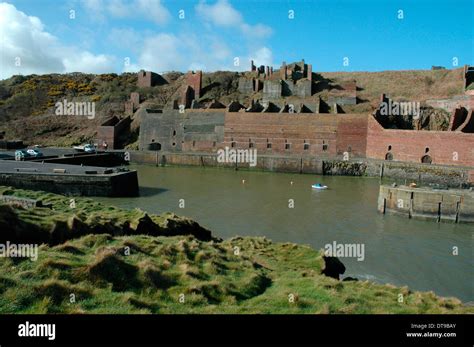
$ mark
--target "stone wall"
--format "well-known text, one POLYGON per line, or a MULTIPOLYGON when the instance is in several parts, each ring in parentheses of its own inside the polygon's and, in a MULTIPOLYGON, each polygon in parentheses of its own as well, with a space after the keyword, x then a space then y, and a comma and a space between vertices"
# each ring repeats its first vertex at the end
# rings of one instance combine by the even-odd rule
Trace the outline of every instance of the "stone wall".
POLYGON ((369 117, 369 121, 367 141, 367 150, 366 155, 368 158, 385 159, 390 153, 393 160, 408 162, 412 162, 421 163, 423 156, 435 164, 474 166, 474 134, 468 133, 444 131, 426 131, 398 130, 384 129, 373 117, 369 117))
POLYGON ((266 99, 277 99, 281 97, 282 95, 282 82, 279 80, 266 80, 268 81, 264 81, 263 90, 263 97, 266 99))
POLYGON ((240 77, 238 83, 238 89, 240 93, 249 94, 253 93, 254 91, 254 81, 252 78, 240 77))
POLYGON ((394 213, 404 215, 410 218, 424 219, 437 221, 456 222, 474 222, 474 192, 455 190, 434 190, 414 188, 410 188, 405 186, 399 187, 392 187, 381 185, 378 200, 378 210, 382 213, 394 213))
POLYGON ((159 165, 181 165, 223 167, 238 169, 263 170, 264 171, 334 175, 379 177, 391 182, 408 183, 415 182, 419 185, 441 184, 451 188, 468 188, 474 186, 474 169, 451 166, 426 165, 414 163, 404 163, 390 162, 368 159, 357 159, 341 160, 302 155, 290 155, 268 154, 257 152, 257 165, 250 168, 248 163, 217 163, 217 153, 175 152, 130 151, 130 159, 132 163, 159 165))
POLYGON ((215 151, 224 138, 224 127, 225 109, 187 109, 182 112, 175 109, 166 109, 161 113, 156 113, 146 112, 141 115, 140 137, 139 146, 141 150, 150 150, 150 149, 174 152, 177 151, 215 151))
POLYGON ((40 173, 26 173, 22 172, 12 173, 0 173, 0 185, 12 186, 16 188, 47 191, 52 193, 61 194, 83 196, 138 196, 138 178, 136 170, 127 172, 105 175, 92 175, 84 174, 80 175, 64 174, 40 173))

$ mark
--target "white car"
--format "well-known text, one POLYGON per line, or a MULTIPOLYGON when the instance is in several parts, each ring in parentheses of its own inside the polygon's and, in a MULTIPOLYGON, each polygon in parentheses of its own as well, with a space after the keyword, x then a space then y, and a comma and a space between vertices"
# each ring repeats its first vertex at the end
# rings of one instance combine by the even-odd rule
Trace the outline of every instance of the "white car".
POLYGON ((44 154, 39 151, 40 150, 34 149, 27 149, 27 152, 30 156, 35 157, 42 157, 43 155, 44 154))
POLYGON ((82 152, 91 153, 95 153, 96 151, 95 147, 93 145, 89 144, 85 144, 85 145, 78 146, 74 146, 73 148, 78 151, 82 152))
POLYGON ((84 152, 89 153, 95 153, 96 151, 95 147, 92 145, 88 144, 84 146, 84 152))

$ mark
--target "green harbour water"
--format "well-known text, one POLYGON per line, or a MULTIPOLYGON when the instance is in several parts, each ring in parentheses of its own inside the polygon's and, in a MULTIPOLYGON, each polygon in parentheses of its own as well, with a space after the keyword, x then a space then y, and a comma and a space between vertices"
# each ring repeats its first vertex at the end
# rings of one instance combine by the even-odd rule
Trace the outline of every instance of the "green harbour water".
POLYGON ((326 244, 363 244, 365 252, 363 261, 348 257, 340 258, 347 268, 343 277, 350 276, 360 279, 409 287, 413 290, 432 291, 441 296, 453 296, 465 301, 474 301, 473 274, 473 226, 466 224, 452 224, 410 219, 401 216, 383 215, 377 212, 377 200, 380 181, 375 178, 321 176, 193 167, 158 167, 142 165, 134 165, 129 168, 138 170, 140 187, 140 198, 96 198, 97 200, 125 208, 139 208, 150 213, 157 214, 168 211, 191 218, 211 230, 215 236, 226 238, 237 236, 264 236, 276 242, 291 242, 309 245, 317 249, 324 248, 326 244), (311 184, 318 182, 327 185, 330 189, 318 191, 311 188, 311 184), (453 255, 453 247, 457 247, 459 255, 453 255), (295 206, 290 209, 291 199, 295 206))

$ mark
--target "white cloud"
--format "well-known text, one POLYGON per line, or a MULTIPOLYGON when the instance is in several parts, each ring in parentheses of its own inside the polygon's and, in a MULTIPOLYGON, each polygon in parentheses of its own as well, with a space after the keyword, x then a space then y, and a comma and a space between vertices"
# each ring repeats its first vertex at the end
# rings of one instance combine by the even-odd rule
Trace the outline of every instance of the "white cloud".
POLYGON ((254 60, 255 65, 259 66, 262 65, 268 66, 272 66, 274 65, 273 60, 273 56, 272 52, 269 48, 265 47, 262 47, 254 52, 251 56, 249 60, 254 60))
POLYGON ((196 6, 196 11, 199 15, 215 24, 219 26, 239 26, 243 23, 243 19, 242 15, 229 4, 227 0, 219 0, 213 5, 209 5, 203 1, 200 1, 196 6))
POLYGON ((39 18, 31 16, 17 10, 12 4, 0 3, 0 78, 7 78, 14 74, 37 74, 57 72, 70 72, 77 71, 94 73, 109 72, 113 70, 114 58, 106 55, 96 55, 73 46, 66 46, 60 43, 56 37, 47 32, 39 18), (20 66, 15 65, 20 61, 20 66))
POLYGON ((69 54, 63 58, 63 63, 65 67, 65 71, 70 72, 81 72, 96 73, 111 72, 115 69, 111 66, 111 62, 115 60, 113 57, 104 54, 96 55, 86 51, 81 52, 77 52, 75 49, 71 49, 71 54, 69 54))
MULTIPOLYGON (((124 71, 137 71, 140 69, 151 70, 159 73, 167 71, 175 70, 184 72, 190 70, 202 70, 206 71, 227 70, 243 70, 248 69, 248 64, 243 61, 251 61, 249 57, 240 57, 241 62, 240 66, 234 66, 234 57, 236 57, 228 46, 216 36, 211 36, 207 35, 204 37, 191 33, 187 33, 179 35, 168 33, 159 33, 145 38, 140 46, 141 50, 138 56, 138 62, 126 68, 124 71), (202 41, 208 42, 208 45, 202 45, 202 41)), ((272 55, 270 50, 266 48, 263 50, 257 50, 256 55, 262 64, 271 60, 272 55)))
POLYGON ((144 69, 161 72, 168 71, 179 68, 182 68, 185 63, 185 56, 183 51, 182 53, 182 45, 180 45, 180 41, 175 35, 162 33, 145 39, 141 53, 139 57, 139 66, 144 69))
POLYGON ((234 27, 241 31, 245 35, 250 38, 264 38, 269 36, 273 33, 271 27, 261 24, 251 25, 246 23, 241 13, 234 8, 227 0, 217 0, 216 4, 210 5, 203 0, 202 0, 196 5, 195 9, 198 15, 214 25, 224 27, 234 27))
POLYGON ((116 18, 134 18, 145 19, 160 25, 166 24, 171 17, 171 15, 167 8, 162 4, 160 0, 133 0, 129 1, 125 0, 85 0, 83 3, 84 7, 101 21, 105 20, 105 16, 106 14, 116 18))
POLYGON ((262 24, 250 25, 244 23, 244 24, 241 25, 241 29, 244 34, 248 37, 264 38, 269 36, 273 33, 271 28, 267 26, 262 24))

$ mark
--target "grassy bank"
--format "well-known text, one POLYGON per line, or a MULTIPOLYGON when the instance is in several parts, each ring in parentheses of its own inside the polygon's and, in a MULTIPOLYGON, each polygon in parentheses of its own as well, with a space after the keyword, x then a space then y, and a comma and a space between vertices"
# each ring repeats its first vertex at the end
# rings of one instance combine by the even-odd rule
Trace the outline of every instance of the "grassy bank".
POLYGON ((303 245, 274 243, 264 238, 235 238, 223 241, 215 240, 205 241, 196 237, 201 232, 192 232, 192 228, 203 229, 196 223, 171 215, 147 216, 158 227, 161 234, 144 233, 127 225, 127 217, 131 226, 146 214, 142 210, 129 211, 97 203, 89 199, 76 198, 76 211, 70 212, 69 198, 47 193, 25 191, 2 187, 0 193, 39 199, 53 208, 23 209, 0 204, 0 235, 13 230, 12 236, 27 241, 17 235, 25 231, 24 224, 46 233, 54 230, 57 220, 70 220, 72 212, 81 223, 68 223, 68 237, 63 241, 53 238, 39 246, 37 262, 22 258, 0 258, 0 313, 307 313, 465 313, 474 311, 453 298, 441 298, 432 293, 411 292, 408 288, 376 284, 365 281, 340 281, 322 274, 333 264, 323 257, 322 252, 303 245), (176 227, 180 222, 189 225, 185 231, 176 227), (83 232, 77 233, 73 225, 83 225, 83 232), (98 226, 110 228, 108 232, 98 226), (176 235, 178 229, 183 235, 176 235))

